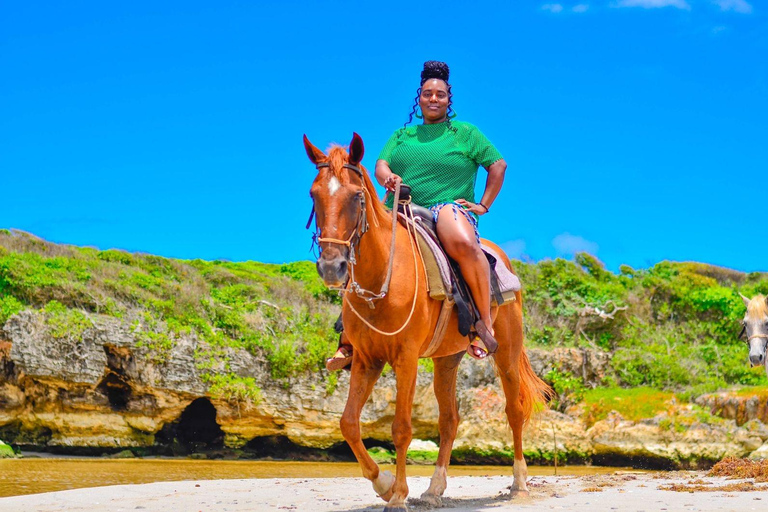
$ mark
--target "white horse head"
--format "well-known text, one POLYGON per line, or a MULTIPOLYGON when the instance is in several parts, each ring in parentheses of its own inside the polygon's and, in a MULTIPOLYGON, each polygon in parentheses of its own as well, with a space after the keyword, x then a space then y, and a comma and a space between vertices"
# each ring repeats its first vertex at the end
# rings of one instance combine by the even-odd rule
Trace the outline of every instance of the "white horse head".
POLYGON ((766 351, 768 344, 768 299, 762 295, 758 295, 751 299, 746 298, 742 295, 747 311, 744 318, 743 323, 742 335, 745 335, 747 343, 749 347, 749 362, 754 366, 765 365, 768 374, 768 357, 766 357, 766 351))

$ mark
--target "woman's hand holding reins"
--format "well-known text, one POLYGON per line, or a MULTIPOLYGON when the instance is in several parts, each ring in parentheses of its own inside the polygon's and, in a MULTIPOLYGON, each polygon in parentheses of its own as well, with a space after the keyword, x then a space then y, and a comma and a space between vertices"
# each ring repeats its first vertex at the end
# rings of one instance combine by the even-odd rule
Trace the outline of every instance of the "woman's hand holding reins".
POLYGON ((384 179, 383 186, 389 191, 394 192, 396 187, 398 183, 402 183, 402 178, 398 175, 391 173, 384 179))
POLYGON ((456 202, 457 203, 467 210, 479 216, 488 213, 488 208, 484 205, 480 203, 474 203, 467 201, 464 199, 457 199, 456 202))

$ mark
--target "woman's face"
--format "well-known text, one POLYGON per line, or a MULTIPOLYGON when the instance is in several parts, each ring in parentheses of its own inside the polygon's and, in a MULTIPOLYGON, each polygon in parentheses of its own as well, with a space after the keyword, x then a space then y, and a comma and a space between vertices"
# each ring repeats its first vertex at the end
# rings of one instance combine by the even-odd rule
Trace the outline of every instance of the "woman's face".
POLYGON ((422 85, 422 89, 419 101, 419 105, 422 111, 424 120, 424 124, 433 124, 445 121, 449 102, 448 86, 443 80, 437 79, 429 79, 422 85))

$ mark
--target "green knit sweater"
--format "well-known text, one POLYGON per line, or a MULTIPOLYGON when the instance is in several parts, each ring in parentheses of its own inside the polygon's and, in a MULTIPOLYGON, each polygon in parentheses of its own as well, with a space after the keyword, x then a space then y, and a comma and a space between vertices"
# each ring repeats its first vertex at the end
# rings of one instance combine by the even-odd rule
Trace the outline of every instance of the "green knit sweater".
POLYGON ((479 166, 486 168, 503 157, 499 152, 477 127, 469 123, 457 121, 435 124, 423 124, 399 129, 390 138, 382 150, 379 159, 387 162, 394 173, 402 177, 403 182, 411 186, 413 202, 424 207, 430 207, 436 204, 450 202, 460 199, 475 202, 474 189, 479 166))

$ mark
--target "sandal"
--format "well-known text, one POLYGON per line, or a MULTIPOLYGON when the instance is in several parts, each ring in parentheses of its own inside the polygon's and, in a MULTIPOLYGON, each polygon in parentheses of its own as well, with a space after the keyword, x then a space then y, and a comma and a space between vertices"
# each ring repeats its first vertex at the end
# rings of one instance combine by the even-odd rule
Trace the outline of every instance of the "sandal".
POLYGON ((467 353, 472 357, 476 359, 483 359, 495 353, 498 347, 498 343, 482 321, 483 320, 478 320, 474 326, 476 331, 467 349, 467 353))
POLYGON ((326 360, 325 365, 328 371, 346 370, 350 370, 352 361, 352 347, 349 345, 340 345, 333 357, 326 360))

